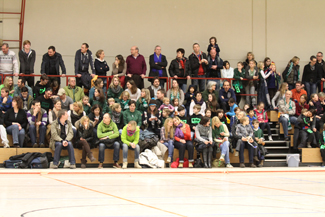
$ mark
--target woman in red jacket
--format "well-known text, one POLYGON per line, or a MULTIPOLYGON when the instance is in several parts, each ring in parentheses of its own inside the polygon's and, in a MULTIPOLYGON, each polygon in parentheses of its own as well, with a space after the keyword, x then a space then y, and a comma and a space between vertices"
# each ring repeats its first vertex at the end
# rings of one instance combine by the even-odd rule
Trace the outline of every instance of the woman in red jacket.
POLYGON ((191 168, 193 167, 193 163, 194 159, 193 158, 194 148, 193 144, 191 140, 191 130, 188 124, 186 124, 179 119, 178 117, 173 117, 173 121, 175 128, 175 136, 174 147, 178 149, 179 151, 179 168, 183 168, 185 150, 188 149, 189 167, 191 168))
POLYGON ((298 117, 301 113, 301 110, 305 108, 305 109, 309 109, 309 106, 307 102, 307 96, 308 95, 304 94, 300 96, 300 101, 295 103, 296 105, 296 111, 295 115, 298 117))

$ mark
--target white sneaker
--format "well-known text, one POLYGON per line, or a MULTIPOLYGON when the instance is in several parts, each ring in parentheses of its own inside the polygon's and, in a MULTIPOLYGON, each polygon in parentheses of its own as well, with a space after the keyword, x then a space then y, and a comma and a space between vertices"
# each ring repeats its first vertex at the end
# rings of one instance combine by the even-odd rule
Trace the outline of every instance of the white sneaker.
POLYGON ((269 141, 273 141, 271 134, 270 136, 268 136, 269 141))
POLYGON ((171 161, 171 157, 168 157, 167 159, 167 163, 170 163, 171 161))
POLYGON ((219 159, 219 161, 224 161, 224 156, 222 154, 219 159))
POLYGON ((123 162, 123 164, 122 169, 126 169, 128 164, 127 162, 123 162))
POLYGON ((4 148, 10 148, 10 147, 8 143, 4 143, 4 148))
POLYGON ((239 156, 239 152, 236 151, 235 153, 235 157, 238 157, 239 156))
POLYGON ((225 166, 228 168, 233 168, 233 167, 230 163, 225 166))
POLYGON ((138 162, 134 162, 134 168, 141 169, 142 168, 139 164, 138 162))

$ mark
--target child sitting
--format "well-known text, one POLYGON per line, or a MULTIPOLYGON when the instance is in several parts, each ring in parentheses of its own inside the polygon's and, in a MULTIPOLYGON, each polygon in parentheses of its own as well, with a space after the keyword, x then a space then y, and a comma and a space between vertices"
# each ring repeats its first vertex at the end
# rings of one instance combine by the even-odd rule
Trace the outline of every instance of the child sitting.
POLYGON ((178 113, 177 118, 178 116, 180 120, 186 124, 188 123, 188 119, 186 115, 186 111, 184 107, 182 106, 178 106, 178 113))
POLYGON ((194 134, 196 126, 199 124, 203 116, 200 114, 201 108, 201 106, 199 105, 194 105, 193 112, 193 113, 189 118, 189 123, 191 130, 191 138, 193 139, 194 134))
POLYGON ((266 126, 268 133, 268 137, 269 141, 273 141, 271 131, 270 126, 268 122, 268 118, 267 113, 264 109, 264 103, 262 102, 260 102, 257 107, 254 111, 257 117, 257 119, 259 122, 259 126, 262 131, 263 132, 266 126))
POLYGON ((111 107, 111 113, 110 111, 111 119, 115 124, 116 124, 118 129, 121 135, 121 133, 124 126, 123 117, 123 115, 121 105, 118 103, 114 103, 111 107))
POLYGON ((247 109, 251 108, 250 107, 250 105, 249 104, 245 104, 243 108, 243 110, 246 114, 247 116, 248 114, 247 109))
POLYGON ((170 113, 171 113, 169 109, 165 108, 167 109, 163 109, 162 112, 162 116, 161 125, 164 126, 165 121, 168 117, 169 118, 170 113))
POLYGON ((252 128, 253 128, 253 126, 252 121, 257 119, 255 115, 255 113, 253 109, 254 108, 250 108, 246 110, 248 111, 248 113, 247 117, 249 118, 249 122, 252 128))
POLYGON ((191 102, 194 100, 196 93, 196 85, 189 85, 188 91, 185 95, 185 99, 186 101, 185 107, 187 111, 187 116, 188 114, 191 102))
MULTIPOLYGON (((258 120, 254 120, 253 123, 253 128, 255 139, 255 143, 259 144, 257 145, 259 149, 254 149, 254 160, 257 162, 259 162, 259 165, 257 166, 262 167, 263 165, 263 161, 265 156, 260 159, 258 157, 258 150, 262 150, 261 149, 260 147, 265 145, 264 139, 264 135, 262 130, 261 130, 259 126, 259 122, 258 120)), ((262 156, 262 151, 261 154, 262 156)))
POLYGON ((108 112, 109 114, 112 110, 112 105, 115 104, 115 99, 113 98, 109 98, 108 101, 108 112))
POLYGON ((238 116, 241 111, 242 110, 238 107, 237 107, 234 109, 235 115, 230 118, 230 127, 231 129, 233 125, 236 120, 238 120, 238 116))
POLYGON ((85 111, 87 116, 88 115, 89 115, 91 110, 91 106, 89 102, 89 97, 87 96, 83 96, 82 100, 84 112, 85 111))
POLYGON ((172 104, 174 108, 174 112, 172 116, 177 116, 178 114, 179 99, 178 98, 174 98, 172 101, 172 104))
POLYGON ((150 94, 149 90, 144 88, 144 89, 141 90, 141 94, 139 99, 137 100, 136 105, 137 110, 141 112, 141 114, 145 111, 149 110, 148 109, 148 104, 150 100, 150 94))
POLYGON ((233 110, 239 106, 236 104, 234 99, 232 98, 231 97, 228 101, 228 104, 230 108, 230 111, 225 114, 229 117, 235 116, 235 111, 233 110))
POLYGON ((191 101, 189 115, 192 115, 193 113, 193 109, 195 105, 200 105, 201 109, 199 112, 203 117, 205 114, 206 104, 203 99, 202 97, 202 93, 198 92, 196 95, 196 96, 192 102, 191 101))
POLYGON ((216 112, 216 116, 218 117, 222 124, 226 124, 227 126, 227 120, 225 116, 224 117, 224 113, 223 109, 218 109, 216 112))
POLYGON ((123 111, 130 109, 129 108, 129 104, 128 106, 130 99, 130 95, 128 91, 123 91, 119 98, 120 99, 120 103, 122 110, 123 111))
POLYGON ((165 97, 163 100, 163 104, 160 106, 159 111, 161 111, 165 109, 168 109, 170 112, 171 114, 174 110, 174 108, 170 103, 170 102, 169 98, 165 97))

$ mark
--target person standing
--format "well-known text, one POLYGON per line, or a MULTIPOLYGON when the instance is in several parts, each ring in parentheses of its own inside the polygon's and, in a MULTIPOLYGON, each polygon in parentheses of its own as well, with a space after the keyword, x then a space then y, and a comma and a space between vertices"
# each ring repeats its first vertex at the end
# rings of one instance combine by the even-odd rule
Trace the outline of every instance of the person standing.
POLYGON ((89 45, 87 43, 83 43, 81 47, 81 49, 77 50, 75 56, 75 74, 77 77, 77 86, 81 86, 80 87, 84 86, 84 88, 89 90, 91 87, 91 80, 95 75, 95 71, 92 53, 89 49, 89 45), (89 65, 93 73, 90 76, 89 72, 89 65))
MULTIPOLYGON (((216 90, 219 90, 220 88, 220 80, 216 80, 213 78, 221 78, 221 71, 223 68, 223 60, 218 56, 216 51, 215 49, 211 49, 210 54, 208 57, 208 68, 207 66, 208 73, 208 77, 212 79, 207 80, 210 81, 215 81, 217 85, 216 90)), ((232 75, 231 79, 233 77, 232 75)))
MULTIPOLYGON (((34 75, 34 67, 36 56, 36 52, 29 47, 31 47, 31 43, 29 40, 25 40, 23 43, 23 49, 19 51, 20 70, 19 74, 34 75)), ((26 76, 25 79, 28 83, 28 86, 33 87, 34 85, 34 77, 32 76, 26 76)))
POLYGON ((284 82, 288 83, 289 89, 290 90, 294 89, 295 88, 295 84, 298 80, 299 82, 300 72, 300 66, 299 64, 300 58, 296 56, 294 56, 289 62, 286 68, 283 72, 282 74, 283 82, 284 82))
POLYGON ((8 43, 3 43, 1 48, 3 49, 0 52, 0 74, 13 74, 16 76, 18 76, 18 61, 15 52, 11 50, 9 50, 9 46, 8 43))
POLYGON ((128 56, 126 60, 127 66, 127 73, 126 71, 127 77, 127 81, 131 79, 134 80, 140 90, 144 88, 144 83, 143 78, 145 77, 147 68, 144 56, 143 57, 140 53, 139 55, 139 50, 137 46, 133 46, 132 48, 131 46, 131 55, 128 56))
MULTIPOLYGON (((321 90, 321 83, 325 81, 325 66, 324 62, 325 63, 323 59, 323 53, 319 51, 316 56, 317 59, 316 66, 320 68, 322 72, 322 76, 321 81, 318 86, 318 90, 319 90, 318 92, 322 91, 321 90)), ((323 84, 323 88, 324 90, 324 86, 323 84)))
MULTIPOLYGON (((205 78, 206 76, 208 62, 206 54, 204 52, 200 51, 200 46, 198 43, 194 43, 193 46, 193 52, 189 57, 189 61, 192 75, 190 76, 195 78, 197 77, 201 78, 205 78)), ((192 82, 193 85, 195 85, 199 86, 199 92, 203 92, 205 90, 205 86, 206 80, 202 79, 193 79, 192 82)))
MULTIPOLYGON (((95 71, 96 75, 101 76, 107 76, 107 72, 110 70, 109 66, 108 66, 106 61, 104 60, 105 54, 103 50, 98 50, 96 53, 96 58, 94 63, 95 71)), ((101 77, 102 82, 103 80, 104 88, 104 94, 106 91, 107 78, 101 77)))
MULTIPOLYGON (((126 62, 123 57, 122 55, 117 55, 115 58, 115 60, 112 65, 112 76, 116 77, 117 76, 120 81, 121 88, 125 86, 125 78, 127 67, 126 62)), ((114 80, 113 78, 112 80, 114 80)))
POLYGON ((54 156, 53 165, 51 165, 51 168, 56 169, 58 168, 58 165, 62 149, 66 149, 68 150, 70 165, 70 169, 75 169, 76 167, 76 163, 75 159, 74 150, 71 140, 73 139, 73 133, 72 126, 70 121, 68 121, 68 114, 66 110, 60 110, 58 113, 58 119, 55 120, 51 125, 51 134, 50 147, 54 152, 54 156))
POLYGON ((310 62, 306 65, 305 64, 302 78, 302 82, 304 85, 307 92, 308 99, 310 99, 310 95, 317 92, 317 84, 320 82, 323 75, 322 70, 320 67, 316 66, 316 64, 317 60, 315 56, 311 56, 310 58, 310 62))
MULTIPOLYGON (((167 75, 166 68, 168 63, 165 56, 161 54, 161 48, 158 44, 155 48, 154 53, 149 58, 149 62, 150 68, 149 77, 156 77, 154 76, 163 77, 168 77, 167 75)), ((166 81, 166 79, 160 79, 160 85, 163 89, 166 81)), ((153 82, 153 79, 149 79, 150 82, 153 82)))
MULTIPOLYGON (((41 74, 52 75, 60 75, 60 71, 59 69, 61 66, 62 75, 64 78, 66 74, 66 70, 63 59, 61 54, 56 52, 56 50, 54 46, 50 46, 47 53, 43 55, 41 66, 41 74)), ((60 85, 60 78, 58 77, 51 77, 50 80, 52 83, 55 79, 60 85)))

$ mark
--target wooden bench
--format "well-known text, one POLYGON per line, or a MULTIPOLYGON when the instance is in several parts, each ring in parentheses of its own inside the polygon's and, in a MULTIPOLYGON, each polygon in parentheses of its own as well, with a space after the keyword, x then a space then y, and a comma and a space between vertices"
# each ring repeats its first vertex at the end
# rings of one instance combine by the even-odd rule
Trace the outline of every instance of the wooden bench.
POLYGON ((267 114, 270 121, 271 122, 278 122, 278 112, 273 110, 269 111, 268 110, 267 114))
POLYGON ((302 158, 301 162, 304 163, 322 163, 323 161, 321 156, 320 149, 318 148, 302 148, 301 151, 302 151, 301 156, 302 154, 302 158))

